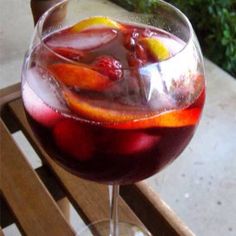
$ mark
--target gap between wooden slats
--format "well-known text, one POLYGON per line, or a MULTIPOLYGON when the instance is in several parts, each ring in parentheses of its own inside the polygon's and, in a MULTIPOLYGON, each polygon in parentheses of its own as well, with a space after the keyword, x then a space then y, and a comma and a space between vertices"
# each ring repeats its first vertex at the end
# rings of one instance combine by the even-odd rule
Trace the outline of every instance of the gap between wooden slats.
POLYGON ((14 223, 15 223, 15 218, 12 212, 7 203, 1 193, 0 195, 0 227, 4 228, 3 229, 8 226, 14 223))
POLYGON ((22 154, 1 119, 0 123, 2 140, 4 140, 4 145, 2 145, 1 170, 1 177, 0 184, 1 190, 10 207, 17 219, 23 233, 27 235, 41 236, 43 235, 47 236, 55 235, 59 236, 70 235, 75 235, 72 229, 65 219, 58 207, 44 186, 22 154))
MULTIPOLYGON (((108 190, 107 186, 98 184, 81 179, 69 173, 62 168, 51 159, 40 146, 33 134, 27 122, 24 112, 22 101, 19 99, 8 104, 12 113, 18 121, 21 128, 25 135, 28 139, 38 154, 42 159, 42 161, 47 163, 60 181, 68 195, 68 197, 83 219, 87 223, 94 222, 109 217, 109 209, 108 190)), ((119 207, 119 211, 120 219, 126 222, 131 222, 137 225, 141 226, 143 225, 137 217, 130 209, 126 203, 120 198, 119 207)))

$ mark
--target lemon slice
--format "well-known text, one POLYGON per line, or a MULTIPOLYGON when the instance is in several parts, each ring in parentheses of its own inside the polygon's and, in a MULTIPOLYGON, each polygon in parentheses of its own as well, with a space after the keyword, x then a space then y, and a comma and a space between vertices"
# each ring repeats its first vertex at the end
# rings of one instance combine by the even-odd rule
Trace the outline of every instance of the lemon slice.
POLYGON ((155 58, 156 59, 160 61, 164 60, 170 57, 170 53, 166 46, 159 40, 156 38, 142 38, 140 41, 141 43, 145 45, 150 52, 155 58))
POLYGON ((74 25, 72 29, 77 32, 84 30, 93 26, 100 26, 98 25, 106 26, 112 28, 117 29, 121 28, 121 25, 113 20, 109 19, 111 18, 100 16, 94 16, 96 17, 92 17, 85 19, 74 25))

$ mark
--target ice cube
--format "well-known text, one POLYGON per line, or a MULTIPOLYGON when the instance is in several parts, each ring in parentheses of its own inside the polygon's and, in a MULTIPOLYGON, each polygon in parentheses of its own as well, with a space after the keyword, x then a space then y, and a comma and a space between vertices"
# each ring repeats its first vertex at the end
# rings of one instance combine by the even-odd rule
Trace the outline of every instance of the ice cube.
POLYGON ((46 41, 47 45, 51 47, 64 47, 75 48, 81 50, 95 49, 105 44, 106 44, 112 40, 117 36, 117 31, 113 29, 94 29, 92 30, 88 30, 81 32, 71 32, 60 34, 54 35, 53 37, 49 37, 46 41))
POLYGON ((41 102, 46 104, 50 107, 61 112, 68 112, 68 108, 66 106, 62 95, 61 94, 61 89, 58 84, 53 78, 47 71, 47 70, 37 66, 27 71, 26 76, 26 80, 30 88, 35 95, 33 96, 35 100, 41 100, 41 102))

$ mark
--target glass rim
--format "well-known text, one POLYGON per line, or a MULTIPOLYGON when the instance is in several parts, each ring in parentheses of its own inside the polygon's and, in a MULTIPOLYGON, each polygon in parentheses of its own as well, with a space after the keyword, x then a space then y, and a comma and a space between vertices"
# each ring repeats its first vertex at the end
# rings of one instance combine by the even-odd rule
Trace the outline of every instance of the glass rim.
MULTIPOLYGON (((167 59, 155 62, 145 65, 143 65, 137 68, 139 69, 143 68, 147 66, 153 66, 157 65, 158 67, 165 62, 173 60, 173 59, 182 54, 187 50, 193 39, 194 33, 194 31, 191 23, 185 14, 179 9, 175 6, 169 3, 162 0, 158 0, 163 6, 167 6, 171 9, 175 11, 184 21, 188 29, 189 34, 188 39, 185 43, 183 47, 176 53, 167 59)), ((77 65, 82 63, 75 60, 70 59, 58 53, 52 48, 47 45, 44 41, 44 37, 42 35, 43 27, 46 20, 49 15, 58 7, 59 7, 64 4, 71 1, 72 0, 62 0, 54 5, 45 12, 39 19, 35 27, 36 33, 40 41, 40 44, 44 47, 49 51, 59 58, 69 63, 77 65)), ((135 67, 130 67, 126 68, 122 68, 122 71, 128 71, 134 68, 135 67)), ((143 14, 145 15, 154 16, 154 14, 146 13, 143 14)), ((146 25, 150 27, 156 27, 151 25, 146 25)), ((86 18, 92 17, 92 15, 88 17, 86 18)), ((132 23, 137 23, 135 22, 129 22, 132 23)), ((111 18, 113 17, 108 17, 111 18)), ((171 32, 166 32, 169 33, 171 32)))

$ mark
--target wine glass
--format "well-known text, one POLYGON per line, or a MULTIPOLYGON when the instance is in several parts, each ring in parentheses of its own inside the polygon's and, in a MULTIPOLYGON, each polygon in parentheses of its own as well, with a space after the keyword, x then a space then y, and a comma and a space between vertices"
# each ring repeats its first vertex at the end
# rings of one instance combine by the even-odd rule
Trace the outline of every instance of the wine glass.
POLYGON ((111 218, 90 225, 78 235, 89 235, 90 232, 113 236, 124 235, 151 235, 147 231, 126 222, 119 222, 117 204, 119 193, 119 185, 134 183, 154 175, 180 155, 192 137, 200 118, 205 98, 205 84, 203 60, 201 50, 191 25, 187 18, 175 7, 163 1, 158 1, 154 15, 123 12, 115 15, 111 12, 80 11, 80 0, 64 0, 51 8, 41 17, 36 26, 31 44, 25 58, 22 73, 22 95, 27 118, 34 133, 51 158, 70 172, 82 178, 112 186, 111 218))

